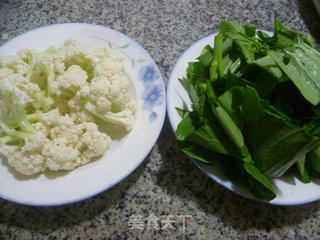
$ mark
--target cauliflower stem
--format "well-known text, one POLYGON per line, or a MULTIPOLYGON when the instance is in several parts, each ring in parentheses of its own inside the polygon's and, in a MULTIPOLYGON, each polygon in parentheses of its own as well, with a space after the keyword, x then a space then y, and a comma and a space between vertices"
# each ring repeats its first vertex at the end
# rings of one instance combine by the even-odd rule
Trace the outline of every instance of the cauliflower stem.
POLYGON ((97 110, 97 106, 96 106, 89 101, 85 103, 85 109, 86 109, 91 113, 97 117, 109 123, 122 126, 126 128, 128 130, 130 130, 131 126, 131 122, 133 117, 131 112, 127 109, 124 110, 120 112, 116 112, 116 113, 110 111, 104 112, 100 112, 97 110))

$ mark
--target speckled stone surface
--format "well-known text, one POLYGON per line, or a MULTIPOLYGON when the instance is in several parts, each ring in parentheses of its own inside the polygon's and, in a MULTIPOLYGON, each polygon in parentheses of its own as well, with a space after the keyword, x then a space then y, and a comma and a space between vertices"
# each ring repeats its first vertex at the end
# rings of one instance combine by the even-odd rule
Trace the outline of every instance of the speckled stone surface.
MULTIPOLYGON (((261 204, 239 197, 213 182, 201 172, 175 147, 173 134, 167 120, 166 121, 161 136, 151 152, 144 162, 133 174, 111 189, 90 199, 67 206, 38 208, 19 205, 0 199, 0 239, 154 239, 320 239, 320 202, 296 207, 280 207, 261 204), (141 229, 130 229, 129 221, 133 215, 139 214, 145 219, 152 214, 163 219, 173 214, 175 229, 149 229, 146 225, 141 229), (191 215, 183 230, 182 219, 177 216, 191 215)), ((235 1, 231 0, 199 1, 180 0, 142 1, 62 1, 0 0, 0 44, 11 38, 31 29, 50 24, 68 22, 84 22, 103 25, 119 30, 139 42, 152 55, 159 67, 166 82, 175 63, 184 50, 194 42, 216 31, 221 20, 232 20, 242 23, 253 24, 262 29, 272 30, 273 19, 277 18, 290 28, 301 31, 310 31, 319 44, 320 37, 320 20, 310 0, 271 0, 267 1, 251 0, 235 1)))

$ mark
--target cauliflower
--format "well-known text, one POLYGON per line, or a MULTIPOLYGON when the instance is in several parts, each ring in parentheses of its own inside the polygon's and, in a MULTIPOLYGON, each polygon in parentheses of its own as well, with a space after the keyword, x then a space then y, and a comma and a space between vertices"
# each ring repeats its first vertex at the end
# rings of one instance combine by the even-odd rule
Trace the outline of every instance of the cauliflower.
POLYGON ((12 71, 21 75, 23 75, 27 73, 29 67, 27 63, 26 63, 20 58, 16 56, 8 56, 4 57, 0 56, 0 67, 2 68, 6 68, 12 70, 12 71))
POLYGON ((102 133, 98 130, 98 126, 95 123, 91 122, 86 122, 81 125, 82 129, 84 133, 81 138, 81 142, 83 145, 85 150, 83 152, 83 159, 90 159, 98 156, 103 154, 109 149, 111 142, 111 138, 104 133, 102 133))
POLYGON ((46 138, 42 133, 37 133, 32 140, 26 142, 26 143, 19 151, 18 146, 14 146, 6 145, 0 148, 0 153, 7 157, 9 165, 13 167, 19 172, 25 175, 32 175, 40 172, 44 170, 44 157, 41 153, 42 149, 45 144, 46 138))
POLYGON ((14 72, 10 69, 5 67, 1 68, 0 69, 0 79, 2 79, 12 74, 14 72))
POLYGON ((132 129, 135 117, 136 102, 129 86, 129 80, 123 68, 124 56, 118 52, 105 47, 95 48, 87 44, 68 39, 62 47, 58 48, 52 47, 42 52, 26 49, 18 51, 18 56, 10 56, 0 57, 0 153, 7 158, 9 164, 19 172, 25 175, 31 175, 49 170, 71 170, 79 166, 89 163, 92 159, 103 155, 109 150, 112 140, 106 133, 100 131, 95 121, 97 117, 111 124, 116 128, 122 127, 128 131, 132 129))
POLYGON ((82 134, 82 131, 80 127, 74 123, 74 120, 68 116, 60 116, 51 124, 50 129, 49 137, 50 139, 54 139, 61 138, 66 139, 66 145, 76 148, 79 148, 79 141, 82 134))
POLYGON ((64 73, 57 77, 56 81, 52 82, 51 87, 52 92, 56 93, 58 96, 61 95, 61 91, 66 91, 70 93, 75 93, 87 84, 87 78, 88 78, 87 74, 80 66, 76 65, 71 65, 64 73))
POLYGON ((19 74, 10 72, 8 71, 6 75, 4 72, 2 76, 1 72, 2 72, 0 69, 0 87, 2 92, 5 91, 15 92, 16 95, 19 95, 19 98, 23 98, 25 101, 32 102, 34 101, 33 97, 36 93, 40 91, 40 89, 38 85, 29 81, 28 80, 27 78, 19 74))
POLYGON ((68 140, 64 138, 57 138, 52 141, 51 141, 44 146, 41 153, 46 159, 45 167, 51 170, 71 170, 80 165, 79 157, 80 153, 79 149, 68 146, 68 140))

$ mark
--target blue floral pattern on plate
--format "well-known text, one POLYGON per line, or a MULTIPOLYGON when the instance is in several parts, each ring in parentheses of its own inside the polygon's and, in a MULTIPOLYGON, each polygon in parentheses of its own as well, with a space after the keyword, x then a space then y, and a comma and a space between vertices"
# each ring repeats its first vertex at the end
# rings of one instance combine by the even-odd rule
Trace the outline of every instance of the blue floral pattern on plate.
POLYGON ((148 84, 147 86, 146 84, 144 91, 141 95, 141 99, 144 101, 143 105, 143 109, 148 110, 152 110, 155 106, 159 106, 162 105, 164 98, 164 94, 161 85, 153 84, 148 84))
POLYGON ((144 64, 146 61, 147 60, 133 57, 124 50, 128 50, 131 46, 130 42, 123 45, 118 45, 104 38, 96 36, 90 36, 96 39, 108 42, 109 47, 119 51, 126 56, 129 61, 130 61, 133 68, 138 70, 139 69, 138 74, 138 79, 142 82, 143 86, 143 91, 140 96, 143 103, 142 109, 150 111, 149 118, 149 123, 156 121, 158 117, 158 115, 155 109, 157 106, 161 106, 165 101, 165 90, 162 81, 160 72, 154 63, 150 63, 144 64), (139 68, 143 63, 143 66, 139 68))
POLYGON ((157 116, 156 112, 152 111, 156 106, 160 106, 164 103, 165 95, 163 87, 161 84, 157 84, 156 82, 160 77, 160 73, 157 69, 153 64, 149 64, 141 67, 139 71, 139 80, 143 82, 144 87, 144 91, 141 95, 141 99, 143 100, 143 109, 147 110, 151 110, 151 112, 149 116, 149 121, 152 122, 156 120, 157 116))
POLYGON ((151 114, 149 116, 149 121, 152 122, 156 120, 157 118, 157 113, 155 112, 151 112, 151 114))
POLYGON ((151 65, 145 65, 140 69, 139 74, 139 80, 143 82, 145 84, 151 83, 155 81, 155 80, 159 78, 159 72, 154 66, 150 64, 151 65))

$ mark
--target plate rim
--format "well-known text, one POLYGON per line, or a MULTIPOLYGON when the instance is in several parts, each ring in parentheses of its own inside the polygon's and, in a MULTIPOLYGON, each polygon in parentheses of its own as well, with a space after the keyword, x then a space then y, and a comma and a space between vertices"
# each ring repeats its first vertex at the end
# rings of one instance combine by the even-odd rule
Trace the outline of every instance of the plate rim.
MULTIPOLYGON (((156 132, 155 132, 153 141, 149 145, 142 157, 128 172, 115 181, 110 183, 103 188, 97 191, 76 199, 64 201, 46 203, 42 203, 25 201, 21 201, 0 194, 0 198, 8 201, 14 203, 27 206, 44 207, 61 206, 75 203, 80 202, 93 197, 112 188, 116 185, 121 182, 136 170, 140 166, 150 153, 158 140, 164 126, 164 122, 167 114, 166 108, 167 104, 167 93, 165 83, 163 79, 162 74, 158 66, 153 58, 148 51, 144 48, 135 40, 122 32, 106 26, 96 24, 88 23, 72 22, 74 23, 63 23, 51 24, 31 29, 12 38, 6 41, 0 45, 0 48, 6 47, 9 42, 16 39, 21 36, 30 34, 31 32, 36 31, 42 29, 65 25, 78 25, 92 27, 97 27, 106 30, 114 32, 120 35, 128 40, 139 48, 151 60, 150 62, 155 66, 159 73, 160 84, 163 86, 163 92, 164 96, 163 99, 163 103, 161 106, 161 115, 159 118, 159 126, 156 132)), ((137 98, 139 97, 137 94, 137 98)))
MULTIPOLYGON (((215 176, 211 174, 198 163, 197 160, 181 152, 184 155, 188 158, 207 176, 223 187, 240 196, 253 201, 259 203, 278 206, 295 206, 307 204, 315 202, 320 200, 320 196, 313 198, 308 201, 297 201, 288 203, 282 202, 275 202, 258 199, 252 196, 243 193, 231 187, 227 186, 215 176)), ((169 105, 170 101, 170 89, 173 89, 173 74, 176 69, 178 64, 191 49, 196 45, 203 41, 205 42, 207 39, 215 37, 219 32, 214 33, 206 36, 194 42, 180 55, 170 73, 167 85, 167 92, 166 96, 167 108, 167 113, 172 131, 175 133, 174 125, 173 120, 171 113, 170 107, 175 107, 169 105)), ((272 31, 259 29, 255 29, 258 31, 262 31, 272 35, 272 31)))

